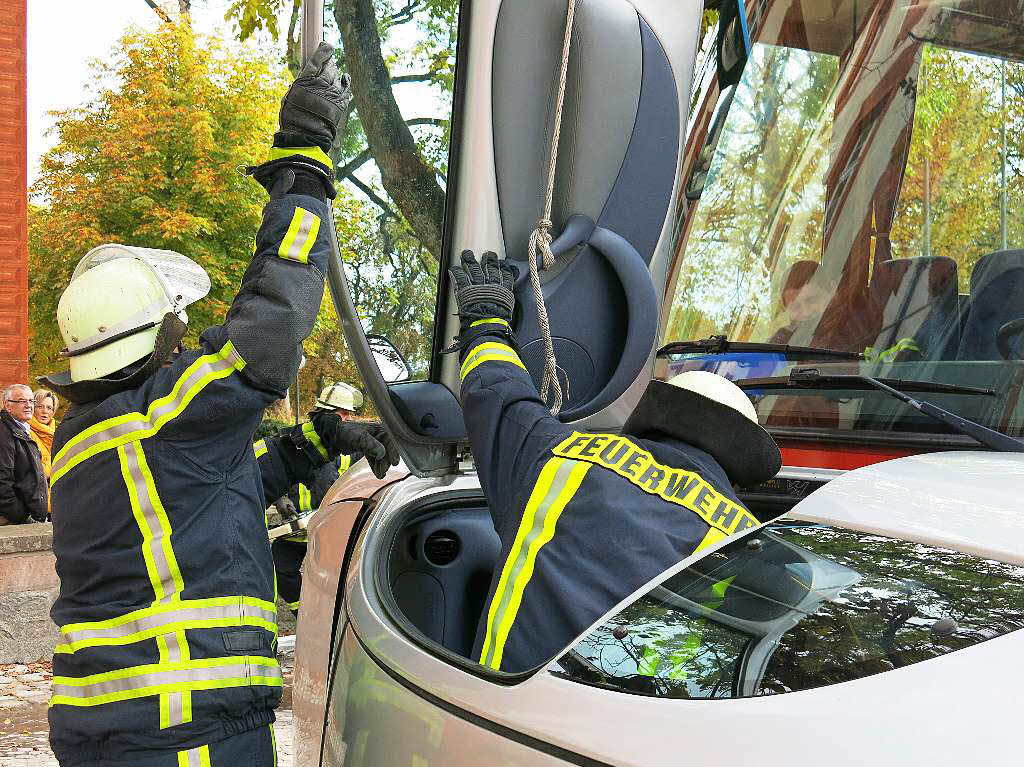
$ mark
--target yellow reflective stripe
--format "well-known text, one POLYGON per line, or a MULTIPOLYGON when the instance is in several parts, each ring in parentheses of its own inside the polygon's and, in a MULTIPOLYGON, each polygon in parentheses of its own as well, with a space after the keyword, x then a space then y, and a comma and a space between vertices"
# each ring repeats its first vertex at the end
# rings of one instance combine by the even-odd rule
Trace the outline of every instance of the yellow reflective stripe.
POLYGON ((325 460, 329 460, 329 455, 324 446, 312 423, 306 422, 302 424, 301 431, 304 436, 309 440, 325 460))
POLYGON ((268 449, 265 440, 262 439, 253 444, 254 455, 258 459, 260 458, 268 452, 268 449))
POLYGON ((294 212, 292 220, 277 253, 281 258, 302 263, 308 263, 308 256, 315 242, 320 226, 320 218, 313 213, 297 206, 294 212))
POLYGON ((292 610, 298 610, 301 602, 301 600, 297 600, 293 602, 286 602, 287 607, 292 610))
POLYGON ((52 681, 53 693, 50 705, 94 706, 117 701, 152 696, 240 686, 282 686, 282 675, 276 659, 259 656, 238 656, 142 665, 84 677, 71 677, 55 676, 52 681))
POLYGON ((596 464, 612 471, 643 491, 693 512, 711 527, 729 535, 760 525, 759 521, 741 504, 720 492, 697 473, 659 463, 652 454, 625 437, 613 434, 573 432, 571 436, 551 450, 555 455, 596 464))
POLYGON ((276 609, 275 603, 249 596, 225 596, 187 600, 180 600, 174 603, 166 603, 138 609, 114 618, 101 621, 85 622, 64 625, 59 629, 66 635, 76 632, 114 628, 151 616, 188 609, 197 609, 230 606, 241 604, 261 609, 273 613, 276 609))
POLYGON ((495 342, 485 342, 475 347, 466 358, 462 365, 459 376, 464 380, 469 373, 482 363, 490 361, 510 363, 525 370, 524 366, 516 352, 507 345, 495 342))
POLYGON ((245 362, 236 352, 231 342, 227 342, 218 353, 201 356, 185 371, 168 394, 152 402, 145 414, 134 412, 101 421, 77 435, 58 452, 53 461, 51 479, 51 486, 70 470, 83 461, 103 451, 116 448, 121 445, 153 436, 167 423, 180 415, 196 395, 209 384, 244 368, 245 362))
POLYGON ((485 324, 500 324, 507 328, 511 328, 509 324, 506 320, 498 318, 485 318, 472 322, 469 327, 472 328, 484 325, 485 324))
POLYGON ((178 752, 178 767, 211 767, 209 746, 205 745, 200 747, 178 752))
POLYGON ((351 467, 352 463, 351 456, 347 455, 341 455, 340 458, 339 465, 338 476, 340 476, 346 472, 351 467))
POLYGON ((274 728, 272 724, 269 725, 273 751, 274 755, 274 767, 277 767, 278 763, 277 751, 276 736, 274 728))
POLYGON ((215 618, 207 618, 185 621, 178 621, 166 623, 125 635, 116 635, 79 640, 74 642, 57 645, 53 651, 57 654, 71 654, 82 648, 105 646, 117 646, 135 643, 156 637, 159 639, 168 632, 182 632, 186 630, 213 628, 254 627, 261 628, 276 635, 277 629, 276 622, 255 617, 234 615, 229 617, 215 618))
POLYGON ((329 156, 319 147, 315 146, 311 147, 289 148, 281 148, 277 147, 271 148, 269 155, 270 161, 281 159, 297 155, 305 157, 327 166, 329 169, 333 169, 333 164, 329 156))
POLYGON ((515 539, 505 563, 488 612, 487 625, 480 663, 499 670, 505 644, 514 622, 526 588, 533 574, 537 557, 542 547, 552 539, 557 521, 565 507, 577 491, 591 464, 554 457, 549 460, 542 469, 529 499, 515 539))
POLYGON ((312 510, 311 494, 308 488, 300 482, 298 486, 299 508, 300 511, 308 511, 312 510))

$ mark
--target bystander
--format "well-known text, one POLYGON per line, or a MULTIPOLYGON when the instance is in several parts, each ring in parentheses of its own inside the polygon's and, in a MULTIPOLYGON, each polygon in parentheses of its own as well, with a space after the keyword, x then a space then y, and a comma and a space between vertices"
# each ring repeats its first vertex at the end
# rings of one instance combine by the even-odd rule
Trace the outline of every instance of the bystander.
POLYGON ((0 525, 45 520, 47 516, 48 486, 43 469, 40 449, 32 437, 29 423, 33 416, 35 405, 34 395, 30 387, 20 384, 14 384, 3 390, 3 410, 0 414, 0 525))
POLYGON ((54 393, 46 389, 38 389, 34 394, 35 407, 33 416, 29 423, 30 429, 30 434, 40 450, 42 467, 47 481, 47 512, 51 512, 51 506, 49 492, 49 481, 51 473, 52 455, 52 449, 57 422, 55 415, 57 404, 57 399, 54 393))

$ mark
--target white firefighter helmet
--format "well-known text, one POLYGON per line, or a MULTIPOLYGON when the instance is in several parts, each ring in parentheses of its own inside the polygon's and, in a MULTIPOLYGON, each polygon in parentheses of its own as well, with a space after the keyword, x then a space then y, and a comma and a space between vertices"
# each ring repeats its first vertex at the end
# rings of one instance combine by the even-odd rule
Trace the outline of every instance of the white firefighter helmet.
POLYGON ((669 384, 701 395, 718 403, 737 411, 754 423, 758 424, 756 409, 746 393, 730 380, 722 376, 706 371, 686 371, 668 380, 669 384))
POLYGON ((73 382, 102 378, 152 354, 161 325, 166 314, 173 313, 187 323, 186 306, 204 297, 210 290, 210 280, 205 271, 192 260, 175 252, 112 244, 99 246, 88 253, 78 264, 58 304, 57 320, 70 362, 70 375, 73 382))
POLYGON ((343 382, 338 382, 323 388, 315 404, 316 409, 332 410, 342 409, 354 412, 363 405, 363 396, 359 389, 343 382))

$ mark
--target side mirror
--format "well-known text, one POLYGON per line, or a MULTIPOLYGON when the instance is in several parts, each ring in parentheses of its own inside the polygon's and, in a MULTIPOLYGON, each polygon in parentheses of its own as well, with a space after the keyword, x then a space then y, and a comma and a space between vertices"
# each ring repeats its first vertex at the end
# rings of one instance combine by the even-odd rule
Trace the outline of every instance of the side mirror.
POLYGON ((720 7, 719 27, 716 46, 716 52, 719 87, 722 91, 727 87, 739 83, 751 48, 744 0, 723 0, 720 7))
POLYGON ((411 368, 403 356, 389 339, 383 336, 375 335, 367 335, 366 338, 372 354, 384 380, 388 383, 394 383, 408 380, 411 376, 411 368))

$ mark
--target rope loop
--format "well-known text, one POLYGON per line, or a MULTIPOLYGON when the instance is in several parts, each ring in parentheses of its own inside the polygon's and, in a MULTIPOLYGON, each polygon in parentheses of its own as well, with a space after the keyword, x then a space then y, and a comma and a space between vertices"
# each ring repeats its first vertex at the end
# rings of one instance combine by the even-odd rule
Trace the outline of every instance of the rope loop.
POLYGON ((531 283, 537 311, 538 322, 544 342, 545 363, 540 393, 542 399, 547 403, 549 389, 552 393, 551 414, 557 416, 563 404, 563 397, 547 312, 541 286, 538 265, 538 255, 544 270, 554 267, 556 259, 551 249, 552 208, 560 133, 575 12, 579 0, 568 0, 566 23, 561 58, 552 138, 550 149, 543 213, 530 236, 528 244, 528 255, 531 283))

